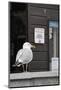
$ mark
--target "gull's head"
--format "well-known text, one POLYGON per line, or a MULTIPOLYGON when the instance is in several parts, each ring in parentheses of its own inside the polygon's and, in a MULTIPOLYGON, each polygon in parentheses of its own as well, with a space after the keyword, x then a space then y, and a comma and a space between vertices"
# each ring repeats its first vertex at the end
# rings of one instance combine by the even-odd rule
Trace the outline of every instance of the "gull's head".
POLYGON ((34 48, 36 47, 28 42, 26 42, 23 44, 23 48, 28 48, 29 49, 34 48))

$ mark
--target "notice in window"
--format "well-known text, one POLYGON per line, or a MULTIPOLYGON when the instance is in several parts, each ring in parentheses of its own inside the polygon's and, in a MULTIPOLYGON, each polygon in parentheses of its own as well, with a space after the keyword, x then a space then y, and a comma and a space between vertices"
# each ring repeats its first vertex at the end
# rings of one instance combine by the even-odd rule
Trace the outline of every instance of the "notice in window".
POLYGON ((35 43, 39 43, 44 44, 45 42, 45 29, 43 28, 35 28, 34 33, 35 33, 34 38, 35 43))

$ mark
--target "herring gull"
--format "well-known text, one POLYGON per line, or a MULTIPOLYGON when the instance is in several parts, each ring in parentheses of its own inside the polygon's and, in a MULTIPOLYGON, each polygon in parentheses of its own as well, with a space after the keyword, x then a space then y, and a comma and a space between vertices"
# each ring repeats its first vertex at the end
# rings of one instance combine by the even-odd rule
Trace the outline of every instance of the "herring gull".
POLYGON ((35 48, 35 46, 30 44, 29 42, 26 42, 23 44, 23 48, 18 51, 16 57, 16 61, 14 65, 12 66, 15 66, 20 67, 22 64, 23 68, 23 72, 24 70, 24 64, 26 64, 26 70, 27 72, 27 67, 28 63, 32 61, 33 57, 33 53, 31 49, 31 48, 35 48))

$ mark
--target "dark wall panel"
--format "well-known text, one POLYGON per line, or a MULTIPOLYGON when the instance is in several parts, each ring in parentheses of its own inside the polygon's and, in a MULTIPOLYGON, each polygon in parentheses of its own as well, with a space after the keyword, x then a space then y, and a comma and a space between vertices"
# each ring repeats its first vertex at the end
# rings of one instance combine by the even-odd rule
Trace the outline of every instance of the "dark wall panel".
POLYGON ((29 71, 33 71, 31 72, 36 71, 47 71, 48 69, 48 61, 40 61, 42 62, 38 61, 32 61, 29 65, 29 71))
POLYGON ((45 8, 35 7, 29 7, 30 12, 28 13, 31 15, 43 16, 47 16, 46 15, 45 9, 46 10, 45 8))
POLYGON ((58 10, 52 9, 43 8, 37 7, 30 7, 29 10, 30 8, 30 13, 28 14, 35 16, 33 15, 38 16, 47 16, 45 17, 49 18, 57 20, 56 19, 58 20, 58 15, 59 17, 58 13, 59 14, 58 10))
POLYGON ((32 25, 33 24, 37 24, 35 25, 39 24, 43 25, 47 25, 47 17, 41 17, 34 15, 35 16, 30 16, 29 21, 31 22, 28 22, 32 25))
POLYGON ((32 48, 33 52, 37 52, 38 51, 39 52, 48 51, 48 44, 39 44, 39 45, 34 43, 35 47, 36 48, 32 48))
MULTIPOLYGON (((34 61, 43 61, 41 60, 45 61, 48 61, 48 52, 33 52, 34 57, 33 60, 34 61)), ((40 49, 41 49, 41 48, 40 47, 40 49)))
POLYGON ((54 5, 50 4, 41 4, 31 3, 27 5, 30 7, 34 7, 41 8, 45 8, 49 9, 58 10, 59 9, 59 5, 52 4, 54 5))
POLYGON ((36 47, 36 48, 31 50, 33 50, 33 60, 34 61, 30 62, 29 67, 29 71, 48 71, 49 69, 49 60, 48 53, 49 55, 48 49, 49 43, 48 45, 49 37, 48 39, 49 35, 48 22, 48 17, 47 19, 46 14, 44 10, 44 9, 36 7, 30 6, 29 5, 28 12, 28 40, 29 42, 34 44, 36 47), (35 38, 34 34, 35 30, 34 32, 35 28, 44 28, 45 30, 45 35, 44 40, 45 38, 45 43, 43 44, 39 43, 35 43, 34 38, 35 38))
POLYGON ((54 20, 58 20, 59 14, 58 10, 51 9, 47 9, 47 14, 46 12, 48 19, 54 20))

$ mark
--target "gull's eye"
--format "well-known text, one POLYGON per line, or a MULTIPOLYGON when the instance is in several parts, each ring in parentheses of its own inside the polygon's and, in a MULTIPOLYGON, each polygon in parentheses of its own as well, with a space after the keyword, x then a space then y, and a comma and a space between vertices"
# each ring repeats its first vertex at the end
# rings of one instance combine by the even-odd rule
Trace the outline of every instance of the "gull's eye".
POLYGON ((29 43, 28 45, 30 45, 29 43))

